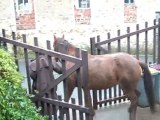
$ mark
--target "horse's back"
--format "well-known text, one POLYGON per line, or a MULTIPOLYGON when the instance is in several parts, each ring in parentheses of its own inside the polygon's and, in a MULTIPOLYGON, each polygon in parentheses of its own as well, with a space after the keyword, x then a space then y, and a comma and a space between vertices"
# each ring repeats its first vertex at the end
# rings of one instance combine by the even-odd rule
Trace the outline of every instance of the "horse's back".
POLYGON ((99 55, 89 56, 89 63, 88 61, 89 66, 89 70, 90 86, 93 86, 98 85, 97 86, 105 88, 106 87, 110 87, 121 82, 126 81, 130 82, 133 81, 134 81, 136 84, 139 79, 141 74, 141 68, 140 68, 138 60, 129 54, 125 53, 114 53, 116 54, 111 54, 99 55))

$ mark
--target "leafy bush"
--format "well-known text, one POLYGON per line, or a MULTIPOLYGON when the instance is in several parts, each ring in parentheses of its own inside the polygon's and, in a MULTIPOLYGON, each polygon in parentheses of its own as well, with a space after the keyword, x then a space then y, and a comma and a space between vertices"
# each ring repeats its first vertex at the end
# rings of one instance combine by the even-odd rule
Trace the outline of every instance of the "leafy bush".
POLYGON ((42 116, 38 113, 38 111, 35 106, 27 96, 26 94, 26 90, 21 87, 21 83, 23 78, 20 73, 16 71, 17 66, 15 65, 13 57, 8 53, 5 51, 1 49, 0 50, 0 120, 47 120, 47 118, 42 116))

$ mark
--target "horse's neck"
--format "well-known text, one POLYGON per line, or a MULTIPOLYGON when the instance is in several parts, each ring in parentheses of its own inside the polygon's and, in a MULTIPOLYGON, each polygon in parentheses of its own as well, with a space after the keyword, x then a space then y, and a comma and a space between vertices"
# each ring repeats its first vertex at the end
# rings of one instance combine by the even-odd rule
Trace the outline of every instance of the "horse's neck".
MULTIPOLYGON (((76 56, 76 48, 75 47, 71 45, 68 50, 67 52, 69 52, 67 54, 72 56, 76 56)), ((90 58, 94 57, 94 55, 88 54, 89 59, 90 58)), ((80 56, 78 57, 81 57, 81 49, 80 52, 80 56)))
POLYGON ((76 54, 76 49, 72 46, 68 49, 67 53, 68 52, 67 54, 73 56, 77 55, 76 54))

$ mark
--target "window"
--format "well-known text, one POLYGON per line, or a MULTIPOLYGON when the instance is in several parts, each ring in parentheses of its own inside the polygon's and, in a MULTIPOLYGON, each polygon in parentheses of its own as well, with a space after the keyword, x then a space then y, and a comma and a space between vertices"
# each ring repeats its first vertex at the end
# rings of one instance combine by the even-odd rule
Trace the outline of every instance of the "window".
POLYGON ((32 0, 15 0, 15 5, 16 15, 17 17, 21 15, 27 14, 31 14, 33 9, 32 4, 32 0))
POLYGON ((24 0, 24 3, 28 3, 28 0, 24 0))
POLYGON ((78 0, 79 2, 79 8, 90 8, 90 0, 78 0))
POLYGON ((22 0, 18 0, 18 3, 19 5, 24 2, 22 0))
POLYGON ((31 9, 31 4, 27 1, 29 0, 18 0, 18 10, 27 10, 31 9))
POLYGON ((124 3, 134 3, 134 0, 124 0, 124 3))

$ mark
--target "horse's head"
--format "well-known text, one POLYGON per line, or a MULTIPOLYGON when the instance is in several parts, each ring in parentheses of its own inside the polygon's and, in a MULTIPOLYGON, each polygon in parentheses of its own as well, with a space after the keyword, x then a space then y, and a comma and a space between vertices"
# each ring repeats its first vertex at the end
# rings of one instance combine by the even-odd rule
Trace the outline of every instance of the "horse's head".
MULTIPOLYGON (((61 37, 56 37, 54 34, 54 44, 53 45, 54 51, 63 53, 74 56, 75 54, 75 46, 74 46, 68 42, 68 41, 64 39, 64 35, 61 37)), ((56 58, 56 61, 58 61, 58 58, 56 58)))
POLYGON ((54 34, 54 44, 53 45, 54 51, 59 52, 61 52, 60 47, 61 43, 62 45, 64 41, 64 35, 61 37, 56 37, 54 34))

